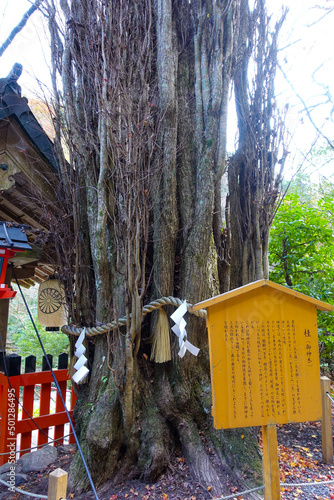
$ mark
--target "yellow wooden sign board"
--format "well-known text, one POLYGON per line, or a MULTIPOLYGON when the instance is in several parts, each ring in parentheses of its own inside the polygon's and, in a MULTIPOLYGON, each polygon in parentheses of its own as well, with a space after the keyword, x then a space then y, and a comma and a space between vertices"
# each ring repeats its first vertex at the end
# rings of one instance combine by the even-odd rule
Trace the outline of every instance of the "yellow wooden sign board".
POLYGON ((316 309, 333 310, 332 306, 319 301, 266 280, 262 280, 194 305, 193 310, 207 308, 207 323, 209 339, 214 428, 230 428, 276 424, 317 420, 321 418, 320 376, 316 309))

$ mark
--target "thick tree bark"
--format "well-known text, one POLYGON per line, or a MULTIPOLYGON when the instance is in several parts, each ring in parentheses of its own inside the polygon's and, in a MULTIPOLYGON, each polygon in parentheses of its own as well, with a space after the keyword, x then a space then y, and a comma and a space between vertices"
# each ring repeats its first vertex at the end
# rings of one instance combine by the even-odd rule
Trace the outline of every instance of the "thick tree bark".
POLYGON ((158 196, 154 202, 154 267, 153 282, 155 298, 162 296, 172 295, 174 287, 174 277, 175 255, 178 229, 176 163, 177 151, 177 124, 178 108, 176 83, 178 67, 178 60, 175 28, 172 13, 172 0, 156 0, 155 16, 157 39, 157 67, 159 102, 159 109, 161 118, 159 138, 159 143, 162 153, 158 160, 161 164, 159 179, 156 186, 158 196))
MULTIPOLYGON (((157 334, 154 314, 142 319, 142 304, 163 295, 174 295, 195 303, 228 288, 229 278, 226 270, 247 260, 236 246, 235 253, 229 249, 230 235, 239 229, 234 212, 226 233, 222 233, 220 181, 225 168, 228 93, 236 62, 236 51, 246 27, 244 1, 160 0, 102 2, 98 0, 62 0, 60 4, 65 21, 64 39, 55 26, 55 4, 50 0, 51 34, 55 71, 62 76, 63 91, 60 99, 54 74, 55 108, 59 122, 58 145, 66 139, 74 177, 63 171, 69 207, 74 199, 78 205, 74 213, 76 248, 75 280, 76 296, 72 297, 73 322, 85 325, 126 316, 127 325, 89 342, 91 370, 90 381, 79 388, 75 419, 81 443, 95 481, 99 484, 111 478, 116 481, 126 478, 137 477, 154 480, 166 469, 175 446, 180 445, 195 477, 217 494, 225 493, 224 476, 210 458, 209 447, 228 473, 229 437, 212 429, 210 413, 211 400, 207 341, 204 321, 192 316, 187 318, 189 340, 202 349, 197 359, 188 353, 182 360, 178 357, 178 339, 171 333, 172 360, 164 363, 150 362, 151 344, 157 334)), ((88 486, 78 456, 72 471, 72 479, 80 489, 88 486)), ((241 191, 237 182, 230 194, 231 212, 241 191)), ((259 456, 254 446, 252 456, 243 459, 259 464, 259 456)), ((230 179, 243 175, 230 168, 230 179)), ((265 247, 259 247, 257 261, 265 252, 265 247)), ((242 84, 246 85, 246 64, 242 84)))

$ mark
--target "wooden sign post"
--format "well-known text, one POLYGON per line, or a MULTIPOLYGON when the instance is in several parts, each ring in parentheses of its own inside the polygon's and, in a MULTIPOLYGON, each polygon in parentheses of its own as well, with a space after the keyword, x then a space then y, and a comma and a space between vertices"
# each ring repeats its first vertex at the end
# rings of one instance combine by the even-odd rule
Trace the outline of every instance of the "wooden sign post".
POLYGON ((331 402, 328 396, 331 390, 330 378, 323 376, 320 381, 321 385, 322 411, 322 420, 321 424, 322 432, 322 459, 325 464, 333 464, 333 438, 332 417, 332 413, 331 402))
POLYGON ((316 309, 327 311, 332 310, 332 306, 266 280, 261 280, 197 304, 192 308, 195 311, 206 307, 209 340, 211 380, 213 403, 212 411, 215 429, 254 426, 263 426, 263 449, 265 485, 265 500, 274 500, 279 497, 279 482, 277 450, 276 424, 320 420, 321 414, 320 374, 316 309))
POLYGON ((270 425, 262 426, 263 452, 263 465, 265 488, 265 500, 276 500, 280 499, 280 489, 279 470, 277 450, 277 432, 276 425, 270 425))

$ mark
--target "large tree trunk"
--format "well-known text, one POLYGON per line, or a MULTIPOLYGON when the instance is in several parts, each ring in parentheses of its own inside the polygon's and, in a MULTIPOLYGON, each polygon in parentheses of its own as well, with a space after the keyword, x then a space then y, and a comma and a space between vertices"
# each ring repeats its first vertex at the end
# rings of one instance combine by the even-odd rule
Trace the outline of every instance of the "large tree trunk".
MULTIPOLYGON (((225 168, 228 94, 236 60, 236 52, 245 24, 246 4, 238 1, 169 0, 119 1, 82 0, 60 1, 65 23, 64 39, 57 28, 55 3, 49 0, 50 24, 54 71, 62 76, 63 90, 61 99, 54 74, 55 107, 58 122, 67 125, 63 128, 74 178, 63 172, 68 196, 76 205, 74 216, 76 248, 75 294, 72 298, 73 321, 79 326, 126 317, 126 325, 88 341, 91 367, 89 382, 79 387, 75 418, 80 441, 95 481, 98 485, 111 478, 115 481, 133 477, 154 480, 165 470, 175 447, 180 446, 197 480, 213 489, 217 495, 226 491, 224 478, 235 458, 230 450, 238 440, 233 433, 223 434, 213 430, 210 413, 211 401, 207 339, 204 320, 192 316, 187 319, 188 339, 202 350, 197 358, 187 352, 183 360, 178 357, 178 338, 171 332, 171 358, 159 363, 150 360, 152 343, 157 342, 157 312, 143 318, 141 307, 152 299, 173 294, 194 304, 229 287, 228 267, 240 265, 238 261, 229 261, 229 252, 222 234, 220 182, 225 168), (215 464, 224 464, 225 474, 215 464)), ((238 466, 251 462, 254 469, 260 467, 259 455, 251 434, 248 456, 238 453, 238 466)), ((89 485, 78 456, 72 469, 72 478, 80 489, 89 485)), ((58 147, 62 143, 58 127, 58 147)))
POLYGON ((269 34, 269 24, 266 14, 264 0, 257 0, 253 15, 249 13, 247 0, 241 0, 243 14, 239 34, 239 51, 234 80, 235 98, 238 121, 239 143, 237 151, 229 160, 228 175, 229 194, 228 199, 228 229, 230 233, 230 285, 232 289, 254 281, 269 277, 268 256, 269 231, 280 194, 279 192, 286 152, 278 150, 283 141, 284 125, 275 106, 274 80, 277 63, 277 39, 280 27, 284 19, 285 13, 276 25, 274 31, 269 34), (249 60, 255 61, 256 71, 251 92, 249 90, 249 60), (279 162, 279 170, 275 170, 279 162), (279 153, 283 156, 278 160, 279 153))

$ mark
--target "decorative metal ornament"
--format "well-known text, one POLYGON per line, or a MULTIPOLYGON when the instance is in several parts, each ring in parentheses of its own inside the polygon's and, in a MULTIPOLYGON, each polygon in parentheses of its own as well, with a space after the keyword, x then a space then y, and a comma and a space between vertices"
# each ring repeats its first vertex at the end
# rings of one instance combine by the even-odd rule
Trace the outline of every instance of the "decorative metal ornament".
POLYGON ((60 308, 62 304, 62 295, 57 289, 48 287, 43 289, 40 293, 39 298, 39 305, 40 311, 44 314, 52 314, 57 312, 60 308))
POLYGON ((58 279, 50 279, 40 284, 38 296, 38 320, 40 324, 48 329, 57 329, 67 323, 67 311, 65 295, 65 291, 62 282, 58 279))

